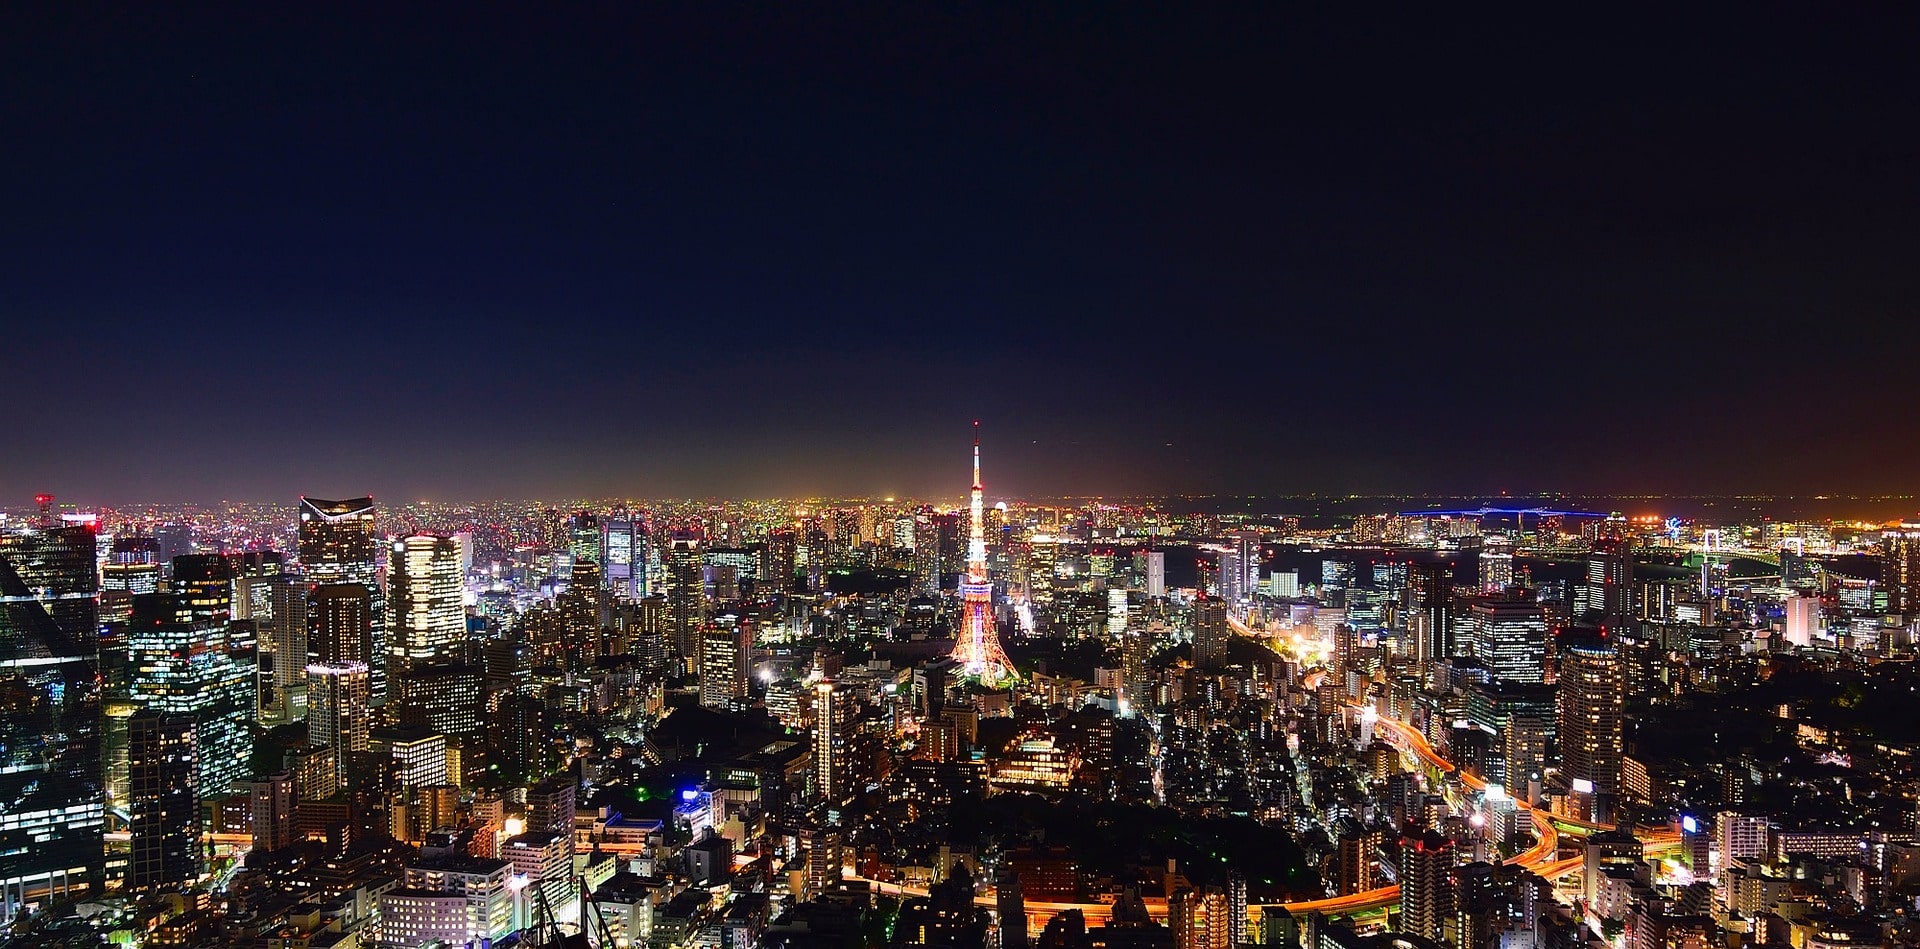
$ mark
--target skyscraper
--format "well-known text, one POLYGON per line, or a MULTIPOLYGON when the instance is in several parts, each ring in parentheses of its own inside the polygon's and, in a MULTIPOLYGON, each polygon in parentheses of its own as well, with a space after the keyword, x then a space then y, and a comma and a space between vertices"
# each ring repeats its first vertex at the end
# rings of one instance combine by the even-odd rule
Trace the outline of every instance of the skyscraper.
POLYGON ((391 543, 389 565, 390 644, 388 669, 393 676, 417 665, 457 659, 462 655, 466 636, 466 615, 463 603, 464 583, 459 545, 452 537, 418 533, 391 543))
POLYGON ((131 845, 128 885, 135 890, 183 887, 199 876, 200 796, 196 778, 198 749, 193 717, 142 710, 129 719, 128 757, 130 774, 128 804, 131 845))
POLYGON ((364 663, 351 661, 334 663, 313 663, 306 669, 308 700, 307 733, 309 745, 330 747, 336 751, 336 775, 344 781, 351 754, 369 750, 369 673, 364 663))
POLYGON ((374 705, 385 702, 387 648, 384 597, 380 581, 382 547, 376 531, 374 502, 371 497, 334 501, 302 497, 299 503, 297 534, 299 558, 308 581, 317 586, 348 583, 361 584, 369 597, 368 643, 362 660, 368 664, 370 694, 374 705))
POLYGON ((827 802, 837 802, 848 793, 846 770, 848 703, 849 697, 836 689, 831 681, 822 681, 814 686, 813 705, 813 745, 812 776, 814 793, 827 802))
POLYGON ((1423 663, 1449 658, 1459 654, 1454 629, 1452 569, 1451 562, 1409 564, 1408 574, 1408 598, 1410 631, 1414 637, 1416 660, 1423 663))
POLYGON ((601 547, 604 584, 615 603, 633 602, 645 596, 645 555, 646 541, 644 527, 628 510, 619 507, 601 521, 602 536, 601 547))
POLYGON ((1882 583, 1886 591, 1888 612, 1899 614, 1920 611, 1920 523, 1903 523, 1894 528, 1884 531, 1881 537, 1881 569, 1882 583))
POLYGON ((374 599, 365 585, 356 582, 318 585, 310 588, 307 607, 307 659, 325 663, 358 662, 371 667, 374 599))
POLYGON ((1619 787, 1623 731, 1624 685, 1620 663, 1614 647, 1606 641, 1589 641, 1568 646, 1562 651, 1558 693, 1558 739, 1561 771, 1577 795, 1590 795, 1593 803, 1592 819, 1606 820, 1619 787))
POLYGON ((1510 683, 1540 683, 1544 681, 1546 646, 1548 626, 1544 607, 1530 600, 1476 598, 1469 603, 1461 624, 1467 627, 1465 635, 1474 656, 1484 665, 1495 680, 1510 683))
POLYGON ((88 525, 0 532, 0 815, 0 923, 11 920, 24 902, 83 889, 102 872, 104 809, 101 733, 101 690, 97 622, 99 597, 95 530, 88 525))
POLYGON ((1215 669, 1226 664, 1231 633, 1228 623, 1227 602, 1220 598, 1204 597, 1194 601, 1192 616, 1193 665, 1202 669, 1215 669))
POLYGON ((234 574, 232 562, 222 554, 192 554, 175 557, 171 564, 172 576, 168 589, 181 598, 194 619, 220 627, 224 639, 224 628, 231 618, 234 574))
POLYGON ((226 648, 224 624, 195 616, 185 597, 173 594, 146 594, 135 597, 127 637, 129 664, 132 670, 129 698, 145 708, 168 715, 189 717, 194 724, 193 739, 197 747, 197 793, 207 796, 225 795, 242 776, 253 750, 252 721, 257 707, 255 669, 251 656, 236 656, 226 648))
POLYGON ((698 653, 698 636, 705 620, 705 605, 702 544, 698 536, 689 532, 677 531, 671 539, 668 555, 667 597, 668 623, 673 644, 679 652, 684 668, 690 668, 698 653))
POLYGON ((1235 562, 1238 574, 1234 581, 1238 601, 1253 598, 1258 586, 1259 574, 1263 559, 1258 531, 1242 530, 1234 534, 1235 562))
POLYGON ((1632 561, 1626 542, 1616 538, 1603 538, 1595 542, 1587 557, 1585 582, 1578 589, 1577 612, 1591 616, 1602 625, 1614 625, 1625 621, 1631 616, 1632 561))
POLYGON ((981 480, 978 426, 976 421, 973 451, 973 479, 970 492, 969 517, 970 533, 967 548, 967 570, 960 583, 962 606, 962 622, 952 657, 959 667, 961 674, 989 685, 996 686, 1019 678, 1000 644, 992 604, 992 584, 987 574, 986 551, 983 529, 983 488, 981 480))
POLYGON ((276 721, 289 722, 304 719, 306 699, 304 670, 309 661, 309 632, 308 587, 303 576, 283 574, 269 580, 270 615, 264 619, 260 639, 272 649, 276 705, 271 717, 276 721))
POLYGON ((749 662, 753 645, 752 625, 750 620, 729 621, 727 617, 722 617, 720 622, 709 626, 702 632, 699 668, 701 705, 724 709, 736 700, 745 698, 747 694, 749 662))

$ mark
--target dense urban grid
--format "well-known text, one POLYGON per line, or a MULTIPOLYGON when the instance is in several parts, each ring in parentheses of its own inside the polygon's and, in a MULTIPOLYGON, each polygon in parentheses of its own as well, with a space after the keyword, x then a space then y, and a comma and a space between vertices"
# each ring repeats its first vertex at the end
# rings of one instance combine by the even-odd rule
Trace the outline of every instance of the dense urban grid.
POLYGON ((1229 949, 1233 947, 1855 947, 1911 943, 1920 876, 1914 617, 1920 610, 1920 524, 1593 512, 1529 500, 1447 511, 1293 499, 1295 514, 1187 499, 986 503, 977 438, 968 503, 874 500, 381 504, 372 499, 78 510, 47 495, 7 516, 1 536, 0 905, 11 945, 291 947, 646 946, 656 949, 1229 949))

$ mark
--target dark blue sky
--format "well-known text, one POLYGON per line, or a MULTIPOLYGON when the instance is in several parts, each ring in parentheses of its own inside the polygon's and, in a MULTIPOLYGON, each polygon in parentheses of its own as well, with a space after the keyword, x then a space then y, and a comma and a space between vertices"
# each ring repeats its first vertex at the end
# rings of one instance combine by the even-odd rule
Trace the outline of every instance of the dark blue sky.
POLYGON ((1464 20, 1465 8, 1295 11, 1278 4, 1204 13, 1114 5, 604 5, 585 7, 269 5, 190 11, 75 6, 12 12, 0 34, 0 364, 12 397, 0 496, 46 490, 86 500, 601 494, 956 493, 964 488, 968 422, 983 419, 992 487, 1004 492, 1904 490, 1920 460, 1911 360, 1920 288, 1920 87, 1913 6, 1720 12, 1596 9, 1590 18, 1464 20))

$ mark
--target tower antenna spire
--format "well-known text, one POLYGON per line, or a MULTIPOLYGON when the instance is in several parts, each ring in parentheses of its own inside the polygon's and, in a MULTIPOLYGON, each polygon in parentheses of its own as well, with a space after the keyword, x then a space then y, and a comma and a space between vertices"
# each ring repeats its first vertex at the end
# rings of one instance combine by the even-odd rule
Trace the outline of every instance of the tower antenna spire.
POLYGON ((980 471, 980 448, 979 421, 975 420, 973 424, 973 476, 972 487, 975 492, 981 490, 982 486, 980 471))
POLYGON ((960 583, 962 606, 962 627, 956 642, 953 658, 961 667, 961 674, 992 687, 998 687, 1018 677, 1000 643, 992 608, 992 582, 988 576, 984 524, 983 490, 980 473, 979 421, 974 421, 973 478, 969 501, 969 530, 966 571, 960 583))

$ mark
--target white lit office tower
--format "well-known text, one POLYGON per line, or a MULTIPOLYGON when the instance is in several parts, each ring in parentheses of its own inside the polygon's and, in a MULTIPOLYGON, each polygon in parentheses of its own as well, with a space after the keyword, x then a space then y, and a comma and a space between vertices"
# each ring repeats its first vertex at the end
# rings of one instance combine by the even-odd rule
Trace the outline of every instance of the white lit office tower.
POLYGON ((396 677, 417 666, 460 659, 466 638, 466 614, 463 602, 464 584, 459 543, 451 537, 422 533, 395 540, 390 546, 388 603, 389 611, 389 672, 396 677))
POLYGON ((308 702, 307 733, 309 745, 335 750, 336 775, 344 782, 349 761, 353 754, 368 751, 370 746, 369 671, 364 663, 350 661, 334 663, 314 663, 306 668, 308 702))

